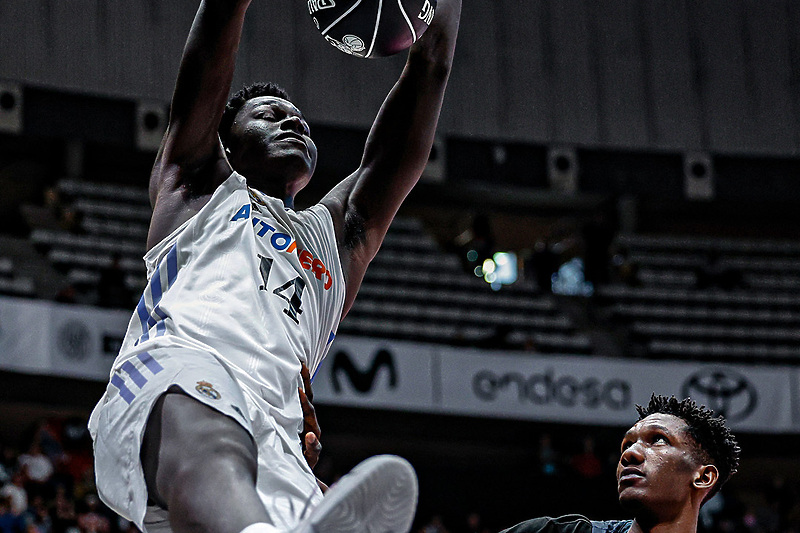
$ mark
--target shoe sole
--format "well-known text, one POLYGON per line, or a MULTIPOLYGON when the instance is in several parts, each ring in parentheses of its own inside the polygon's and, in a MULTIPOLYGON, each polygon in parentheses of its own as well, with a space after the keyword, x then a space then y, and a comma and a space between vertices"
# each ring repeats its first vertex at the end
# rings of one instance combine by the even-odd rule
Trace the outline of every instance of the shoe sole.
POLYGON ((396 456, 382 455, 365 460, 331 487, 298 533, 408 533, 415 514, 418 495, 417 477, 413 468, 406 460, 396 456))

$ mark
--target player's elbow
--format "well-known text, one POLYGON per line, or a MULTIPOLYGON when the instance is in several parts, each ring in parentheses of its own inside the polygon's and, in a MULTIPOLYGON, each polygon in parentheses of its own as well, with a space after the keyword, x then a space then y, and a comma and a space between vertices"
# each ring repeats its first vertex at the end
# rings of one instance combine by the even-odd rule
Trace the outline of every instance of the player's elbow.
POLYGON ((426 48, 421 48, 413 51, 409 56, 409 65, 410 69, 421 77, 424 78, 427 84, 444 84, 448 79, 452 66, 452 56, 448 54, 440 54, 426 48))

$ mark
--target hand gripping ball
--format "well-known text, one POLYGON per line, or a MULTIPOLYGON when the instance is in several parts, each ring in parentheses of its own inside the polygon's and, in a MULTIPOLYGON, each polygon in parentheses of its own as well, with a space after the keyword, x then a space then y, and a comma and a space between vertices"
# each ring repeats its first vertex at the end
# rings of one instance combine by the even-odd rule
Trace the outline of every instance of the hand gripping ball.
POLYGON ((318 30, 329 43, 343 52, 359 57, 370 58, 392 55, 408 48, 424 33, 433 19, 437 0, 308 0, 308 9, 318 30))

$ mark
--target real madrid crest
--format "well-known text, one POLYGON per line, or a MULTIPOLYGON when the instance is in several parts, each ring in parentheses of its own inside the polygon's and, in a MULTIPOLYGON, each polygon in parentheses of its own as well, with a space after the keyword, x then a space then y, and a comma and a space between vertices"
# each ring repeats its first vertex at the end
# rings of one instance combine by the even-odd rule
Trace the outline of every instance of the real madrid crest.
POLYGON ((215 389, 211 383, 203 381, 199 381, 195 387, 198 392, 209 398, 214 400, 218 400, 221 398, 221 394, 215 389))

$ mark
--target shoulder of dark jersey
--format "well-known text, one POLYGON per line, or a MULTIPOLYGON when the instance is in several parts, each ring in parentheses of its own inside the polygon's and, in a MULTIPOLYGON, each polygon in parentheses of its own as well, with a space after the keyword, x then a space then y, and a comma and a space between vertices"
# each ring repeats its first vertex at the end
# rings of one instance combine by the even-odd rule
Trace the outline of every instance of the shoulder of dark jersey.
POLYGON ((528 520, 503 531, 502 533, 535 533, 539 532, 546 533, 592 533, 592 523, 585 517, 581 515, 573 514, 555 518, 551 517, 541 517, 528 520))
POLYGON ((626 533, 631 530, 632 520, 613 520, 611 521, 593 521, 592 524, 594 533, 626 533))

